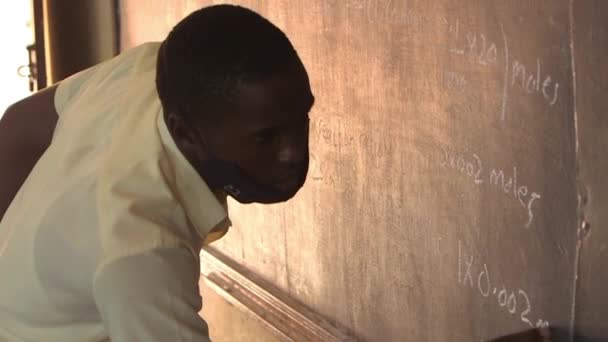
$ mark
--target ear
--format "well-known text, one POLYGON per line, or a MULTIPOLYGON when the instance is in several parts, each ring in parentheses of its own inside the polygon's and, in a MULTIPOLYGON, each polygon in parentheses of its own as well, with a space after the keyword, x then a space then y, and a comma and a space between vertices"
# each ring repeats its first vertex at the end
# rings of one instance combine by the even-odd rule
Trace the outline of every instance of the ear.
POLYGON ((167 127, 171 134, 177 146, 188 159, 196 158, 200 160, 204 158, 206 154, 203 149, 202 142, 195 129, 184 120, 182 116, 174 113, 168 113, 165 118, 167 127))
POLYGON ((191 145, 195 144, 196 138, 192 131, 189 127, 185 122, 181 116, 174 113, 168 113, 165 118, 168 130, 169 130, 172 136, 178 145, 191 145))

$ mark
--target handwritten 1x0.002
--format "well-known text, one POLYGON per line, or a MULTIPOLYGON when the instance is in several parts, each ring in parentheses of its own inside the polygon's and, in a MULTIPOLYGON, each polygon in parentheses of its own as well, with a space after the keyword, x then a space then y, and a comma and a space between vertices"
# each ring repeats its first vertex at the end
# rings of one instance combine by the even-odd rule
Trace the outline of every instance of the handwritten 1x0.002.
POLYGON ((492 279, 487 264, 479 265, 475 263, 475 257, 471 254, 467 255, 466 251, 463 248, 462 243, 459 239, 458 246, 458 270, 457 277, 458 283, 477 292, 483 298, 491 300, 495 303, 507 313, 519 318, 520 321, 531 327, 542 328, 547 328, 550 326, 549 322, 541 318, 534 319, 530 318, 533 308, 529 296, 525 290, 520 288, 516 290, 508 290, 506 284, 497 285, 492 283, 492 279))

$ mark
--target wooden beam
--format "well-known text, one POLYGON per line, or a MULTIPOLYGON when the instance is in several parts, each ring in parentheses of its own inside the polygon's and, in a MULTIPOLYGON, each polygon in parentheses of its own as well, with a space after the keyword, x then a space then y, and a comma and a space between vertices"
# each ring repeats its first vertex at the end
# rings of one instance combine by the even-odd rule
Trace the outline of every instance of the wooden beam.
POLYGON ((200 256, 201 272, 207 285, 228 301, 268 327, 276 336, 285 341, 306 341, 333 342, 344 341, 353 342, 358 340, 353 337, 342 327, 338 327, 328 320, 273 288, 268 285, 262 286, 263 281, 233 262, 216 250, 207 247, 201 251, 200 256))

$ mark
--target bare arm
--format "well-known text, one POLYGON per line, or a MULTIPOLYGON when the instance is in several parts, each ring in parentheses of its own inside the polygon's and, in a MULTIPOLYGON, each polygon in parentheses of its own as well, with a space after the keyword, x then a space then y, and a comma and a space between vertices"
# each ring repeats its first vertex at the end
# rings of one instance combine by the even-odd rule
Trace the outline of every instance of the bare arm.
POLYGON ((0 218, 2 218, 14 197, 41 156, 50 144, 58 116, 54 104, 54 96, 57 86, 52 86, 34 94, 10 106, 0 120, 0 218))

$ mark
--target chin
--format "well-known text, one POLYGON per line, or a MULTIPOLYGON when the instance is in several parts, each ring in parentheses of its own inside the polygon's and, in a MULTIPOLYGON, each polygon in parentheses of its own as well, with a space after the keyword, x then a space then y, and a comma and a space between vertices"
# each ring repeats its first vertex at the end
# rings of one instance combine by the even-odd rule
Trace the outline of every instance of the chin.
POLYGON ((279 199, 278 198, 276 202, 273 203, 283 203, 288 201, 292 199, 296 196, 300 189, 299 187, 298 189, 288 194, 284 197, 279 199))
POLYGON ((234 199, 243 204, 259 203, 262 204, 277 204, 286 202, 290 200, 297 195, 297 194, 303 186, 304 184, 302 183, 297 186, 293 188, 284 190, 276 188, 264 194, 260 194, 259 198, 247 198, 249 199, 241 198, 236 198, 234 199))
POLYGON ((295 197, 295 195, 299 192, 300 188, 290 192, 286 192, 283 194, 266 198, 262 198, 257 201, 252 201, 254 202, 264 204, 277 204, 286 202, 290 200, 295 197))

